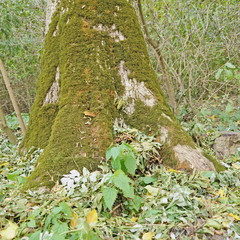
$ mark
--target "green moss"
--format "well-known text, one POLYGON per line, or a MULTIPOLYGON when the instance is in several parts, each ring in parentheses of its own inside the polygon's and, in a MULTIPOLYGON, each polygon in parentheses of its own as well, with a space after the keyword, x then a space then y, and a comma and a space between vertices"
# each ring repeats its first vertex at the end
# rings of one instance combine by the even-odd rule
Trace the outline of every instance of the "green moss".
POLYGON ((44 185, 50 186, 65 173, 73 169, 81 170, 83 166, 94 170, 104 158, 106 149, 113 140, 113 122, 116 117, 122 116, 127 124, 149 134, 157 133, 160 139, 160 130, 162 126, 168 129, 170 142, 164 146, 162 152, 165 163, 173 167, 177 165, 172 148, 179 143, 194 147, 194 143, 188 135, 184 132, 174 116, 166 101, 155 73, 150 63, 148 52, 134 8, 125 0, 77 0, 73 1, 61 0, 58 10, 54 14, 46 40, 41 66, 41 73, 37 82, 37 95, 32 110, 30 122, 23 146, 28 148, 32 145, 44 148, 44 152, 40 157, 26 187, 33 188, 44 185), (139 82, 144 82, 145 86, 151 90, 156 99, 157 103, 154 107, 145 106, 139 99, 136 100, 135 111, 132 115, 128 115, 122 111, 117 111, 113 101, 116 94, 121 97, 124 93, 125 89, 121 82, 121 78, 118 72, 121 60, 130 71, 129 78, 135 78, 139 82), (55 80, 57 66, 60 70, 60 77, 59 81, 60 87, 59 100, 58 104, 42 106, 47 93, 55 80), (101 24, 111 30, 114 23, 117 30, 122 33, 126 40, 117 42, 111 37, 107 31, 100 31, 93 29, 101 24), (162 113, 170 117, 171 121, 162 115, 162 113), (65 9, 64 13, 59 9, 65 9))
POLYGON ((211 161, 214 165, 218 173, 219 172, 227 170, 226 169, 223 165, 218 162, 219 161, 205 152, 203 152, 204 156, 211 161))

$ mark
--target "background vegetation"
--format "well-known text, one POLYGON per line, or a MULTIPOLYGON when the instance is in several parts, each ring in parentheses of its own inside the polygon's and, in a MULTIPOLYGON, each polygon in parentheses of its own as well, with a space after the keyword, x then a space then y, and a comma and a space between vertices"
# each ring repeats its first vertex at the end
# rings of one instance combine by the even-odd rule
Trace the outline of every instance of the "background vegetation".
MULTIPOLYGON (((44 40, 44 31, 45 9, 46 5, 45 0, 28 0, 16 1, 2 0, 0 3, 0 56, 6 68, 10 80, 20 107, 23 112, 29 112, 35 96, 35 82, 39 72, 39 67, 41 52, 44 40)), ((3 82, 2 76, 0 73, 0 102, 6 112, 10 113, 14 110, 11 105, 10 100, 3 82)))

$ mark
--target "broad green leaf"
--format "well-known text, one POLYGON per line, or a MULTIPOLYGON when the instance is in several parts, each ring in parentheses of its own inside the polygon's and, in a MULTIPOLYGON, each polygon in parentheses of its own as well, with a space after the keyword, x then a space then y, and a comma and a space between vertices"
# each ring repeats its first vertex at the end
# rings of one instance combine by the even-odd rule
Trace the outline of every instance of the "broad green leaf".
POLYGON ((114 159, 112 160, 116 160, 116 159, 121 151, 120 147, 114 147, 112 148, 111 149, 111 157, 114 159))
POLYGON ((122 170, 119 170, 115 172, 113 176, 113 184, 122 191, 124 196, 127 197, 133 198, 134 197, 134 193, 133 189, 129 184, 131 181, 132 183, 131 179, 128 178, 122 170))
POLYGON ((62 212, 64 212, 65 216, 69 218, 70 218, 72 213, 71 209, 67 203, 66 202, 62 202, 58 205, 62 208, 62 212))
POLYGON ((149 184, 153 182, 157 181, 158 178, 155 176, 147 176, 140 179, 141 180, 146 184, 149 184))
POLYGON ((40 238, 41 230, 38 231, 34 233, 30 236, 29 240, 39 240, 40 238))
POLYGON ((104 187, 103 194, 103 200, 106 206, 109 210, 111 210, 114 203, 117 197, 118 191, 116 189, 107 187, 105 189, 104 187))
POLYGON ((56 240, 65 240, 65 235, 67 235, 62 233, 69 231, 67 230, 69 230, 68 226, 66 222, 62 223, 58 222, 57 223, 53 225, 52 230, 54 233, 53 238, 51 239, 56 240))
POLYGON ((127 170, 131 175, 135 175, 136 167, 137 169, 136 163, 136 159, 130 154, 126 155, 126 156, 124 160, 124 164, 127 170))
POLYGON ((138 212, 140 208, 142 202, 142 198, 139 196, 134 196, 133 201, 133 205, 134 209, 138 212))
POLYGON ((36 223, 34 219, 32 219, 28 222, 27 226, 28 224, 28 227, 33 228, 37 227, 36 226, 36 223))

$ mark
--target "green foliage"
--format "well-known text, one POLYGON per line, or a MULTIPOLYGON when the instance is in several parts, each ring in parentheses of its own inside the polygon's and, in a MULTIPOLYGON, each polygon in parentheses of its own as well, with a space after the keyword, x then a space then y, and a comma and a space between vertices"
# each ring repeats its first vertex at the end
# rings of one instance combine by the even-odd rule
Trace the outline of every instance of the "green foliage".
POLYGON ((115 170, 122 170, 125 174, 129 173, 134 176, 137 166, 135 157, 133 151, 136 153, 136 149, 135 151, 134 148, 129 145, 125 143, 122 143, 120 146, 109 148, 106 153, 106 158, 107 162, 110 158, 111 160, 111 165, 114 171, 115 170))
MULTIPOLYGON (((219 104, 211 105, 207 107, 201 107, 201 109, 190 121, 182 122, 182 124, 189 133, 208 151, 212 152, 211 148, 215 140, 220 134, 220 132, 225 131, 240 131, 240 108, 234 105, 233 101, 229 100, 227 95, 224 97, 219 104)), ((182 120, 189 114, 192 114, 186 108, 181 111, 181 115, 179 115, 179 119, 182 120)), ((220 101, 217 98, 216 102, 220 101)))
POLYGON ((136 159, 134 153, 137 153, 135 149, 126 143, 122 143, 121 145, 115 147, 111 147, 107 149, 106 156, 107 161, 111 159, 111 164, 112 168, 115 172, 109 179, 106 183, 112 185, 112 187, 103 187, 103 200, 105 207, 111 210, 114 203, 117 199, 117 194, 122 194, 125 198, 129 199, 128 203, 127 205, 129 209, 137 211, 139 210, 141 202, 141 198, 140 198, 134 194, 133 180, 132 180, 126 175, 130 174, 135 177, 135 173, 137 166, 136 159), (111 193, 113 195, 110 197, 111 193), (129 203, 134 203, 130 205, 129 203))
MULTIPOLYGON (((2 0, 0 3, 0 56, 6 68, 14 91, 17 97, 18 102, 23 112, 29 112, 35 95, 35 81, 39 73, 39 66, 44 34, 45 8, 45 0, 41 1, 28 1, 30 0, 14 1, 2 0)), ((9 97, 4 86, 1 73, 0 75, 0 87, 1 91, 0 98, 1 102, 10 113, 12 108, 9 97)))

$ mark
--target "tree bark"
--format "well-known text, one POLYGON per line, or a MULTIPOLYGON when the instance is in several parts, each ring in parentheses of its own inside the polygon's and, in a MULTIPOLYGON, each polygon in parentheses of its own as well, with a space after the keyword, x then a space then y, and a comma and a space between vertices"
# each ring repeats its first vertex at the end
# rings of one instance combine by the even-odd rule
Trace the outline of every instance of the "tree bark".
POLYGON ((143 35, 134 8, 125 0, 81 0, 69 1, 61 0, 54 14, 47 34, 41 66, 41 73, 37 82, 37 93, 35 102, 32 108, 28 129, 21 148, 39 147, 44 149, 25 188, 33 188, 41 186, 52 186, 59 176, 73 169, 81 169, 85 166, 91 170, 96 169, 104 159, 106 149, 113 141, 113 124, 120 124, 136 128, 149 135, 157 133, 157 140, 163 144, 161 152, 165 164, 175 169, 194 169, 215 170, 214 164, 206 158, 201 150, 197 148, 191 138, 182 128, 171 111, 159 86, 157 77, 151 65, 143 35), (125 103, 121 109, 117 108, 114 103, 117 99, 125 103))
POLYGON ((1 104, 0 107, 0 127, 2 130, 8 137, 11 142, 16 145, 17 143, 17 139, 13 132, 8 128, 7 123, 5 119, 4 113, 1 107, 1 104))

